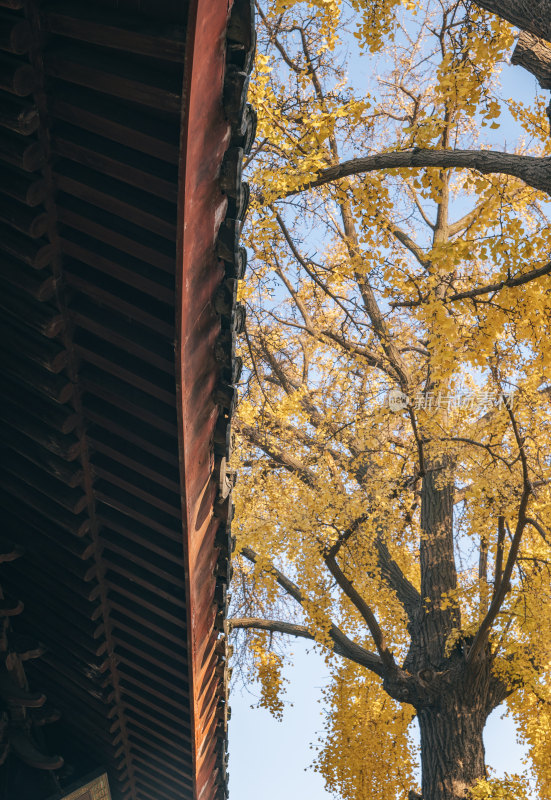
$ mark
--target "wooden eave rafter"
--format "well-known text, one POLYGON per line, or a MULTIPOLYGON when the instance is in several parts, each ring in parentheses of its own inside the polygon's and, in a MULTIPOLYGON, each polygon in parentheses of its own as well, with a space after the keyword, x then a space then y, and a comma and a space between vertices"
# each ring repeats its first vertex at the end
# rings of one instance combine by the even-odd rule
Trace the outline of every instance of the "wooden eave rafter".
POLYGON ((27 676, 63 714, 58 733, 71 749, 108 768, 114 800, 220 800, 226 796, 227 703, 224 666, 227 656, 223 633, 230 554, 231 477, 225 471, 235 382, 234 338, 242 313, 221 300, 243 275, 246 254, 237 245, 248 194, 241 184, 241 161, 254 136, 255 117, 245 100, 254 47, 253 2, 237 0, 229 16, 227 0, 128 0, 123 14, 115 0, 60 2, 56 0, 0 0, 0 347, 4 379, 0 407, 1 478, 0 513, 6 529, 26 551, 18 561, 1 565, 1 584, 25 604, 16 626, 46 643, 48 654, 28 664, 27 676))

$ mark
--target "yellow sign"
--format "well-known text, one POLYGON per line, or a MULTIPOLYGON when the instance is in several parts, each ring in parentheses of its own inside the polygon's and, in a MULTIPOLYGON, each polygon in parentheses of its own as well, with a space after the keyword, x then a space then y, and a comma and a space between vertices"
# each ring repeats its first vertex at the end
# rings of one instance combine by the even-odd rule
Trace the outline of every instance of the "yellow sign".
POLYGON ((108 783, 107 774, 102 774, 79 788, 71 791, 68 795, 63 796, 60 800, 111 800, 111 796, 108 783))

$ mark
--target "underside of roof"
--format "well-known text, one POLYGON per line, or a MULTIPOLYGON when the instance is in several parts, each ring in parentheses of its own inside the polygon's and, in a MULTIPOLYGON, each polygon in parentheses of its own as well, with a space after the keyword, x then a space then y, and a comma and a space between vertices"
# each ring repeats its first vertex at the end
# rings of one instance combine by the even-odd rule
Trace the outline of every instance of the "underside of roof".
POLYGON ((222 632, 229 572, 232 474, 226 468, 230 445, 230 421, 239 366, 234 356, 234 339, 243 319, 234 297, 247 257, 237 242, 249 195, 241 180, 241 162, 254 137, 254 114, 245 101, 254 48, 253 2, 219 0, 43 0, 0 0, 0 356, 2 364, 0 415, 0 563, 0 624, 0 797, 39 800, 101 765, 108 769, 113 800, 212 800, 226 795, 226 643, 222 632))

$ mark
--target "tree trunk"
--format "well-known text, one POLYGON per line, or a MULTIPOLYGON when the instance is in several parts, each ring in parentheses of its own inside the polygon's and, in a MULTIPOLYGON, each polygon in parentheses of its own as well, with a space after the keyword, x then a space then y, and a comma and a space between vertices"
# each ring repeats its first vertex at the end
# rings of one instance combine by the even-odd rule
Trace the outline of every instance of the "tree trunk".
POLYGON ((421 526, 422 532, 420 544, 421 596, 426 606, 420 620, 419 641, 419 655, 423 662, 418 664, 416 669, 429 668, 438 669, 444 660, 446 642, 453 629, 460 626, 459 612, 456 606, 447 602, 447 595, 457 588, 457 576, 454 553, 453 530, 453 510, 454 488, 452 476, 444 474, 444 469, 431 465, 423 478, 421 497, 421 526))
POLYGON ((473 0, 477 5, 484 9, 492 12, 520 28, 551 42, 551 0, 473 0))
POLYGON ((534 75, 543 89, 551 89, 551 45, 534 35, 529 33, 524 32, 519 36, 517 44, 511 58, 511 64, 522 66, 534 75))
POLYGON ((453 697, 441 696, 435 705, 418 710, 421 742, 422 794, 423 800, 466 800, 469 790, 477 780, 486 777, 484 747, 482 734, 487 715, 482 703, 478 706, 473 707, 472 701, 467 708, 455 693, 453 697))

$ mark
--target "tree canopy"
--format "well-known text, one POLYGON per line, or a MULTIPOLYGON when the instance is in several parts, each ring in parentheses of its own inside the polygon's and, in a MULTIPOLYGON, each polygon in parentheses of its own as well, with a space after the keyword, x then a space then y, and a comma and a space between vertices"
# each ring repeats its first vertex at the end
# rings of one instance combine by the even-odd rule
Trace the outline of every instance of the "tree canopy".
POLYGON ((529 748, 531 777, 542 800, 551 796, 551 348, 551 231, 548 220, 551 185, 551 142, 542 93, 529 102, 503 96, 500 84, 515 38, 511 25, 472 4, 447 0, 342 0, 263 0, 259 5, 256 68, 249 95, 258 112, 258 138, 247 163, 252 205, 244 232, 251 262, 242 298, 248 306, 242 349, 244 367, 236 429, 239 476, 234 527, 238 549, 231 628, 244 630, 251 668, 262 684, 261 704, 281 716, 284 645, 293 635, 310 640, 325 654, 331 673, 326 731, 316 763, 329 789, 344 800, 406 800, 421 791, 423 800, 523 798, 526 775, 497 781, 486 774, 482 733, 488 713, 506 701, 529 748), (422 787, 415 784, 416 744, 411 732, 414 716, 420 726, 422 787))

